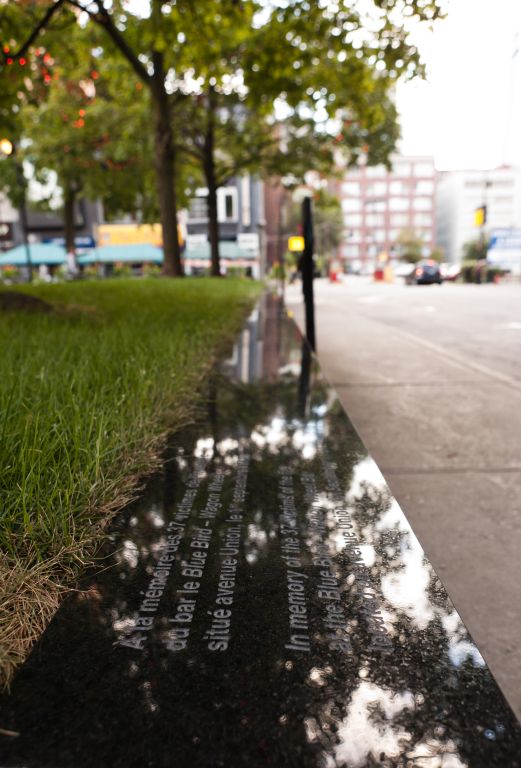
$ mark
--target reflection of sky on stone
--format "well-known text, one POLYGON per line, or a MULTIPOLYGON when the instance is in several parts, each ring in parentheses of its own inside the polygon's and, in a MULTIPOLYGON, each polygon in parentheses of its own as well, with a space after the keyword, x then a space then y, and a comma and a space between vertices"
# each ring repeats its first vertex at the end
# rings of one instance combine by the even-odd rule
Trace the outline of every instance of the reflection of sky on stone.
POLYGON ((415 549, 404 551, 402 547, 401 561, 402 567, 400 571, 395 571, 383 576, 381 582, 381 588, 385 599, 404 614, 420 629, 425 629, 435 615, 427 591, 430 580, 430 575, 428 571, 423 565, 423 551, 415 549))
POLYGON ((226 456, 236 451, 239 447, 239 441, 235 439, 231 438, 226 438, 217 443, 216 448, 217 452, 222 456, 226 456))
POLYGON ((346 718, 338 724, 338 735, 343 741, 334 748, 336 762, 329 765, 346 764, 353 768, 364 768, 369 758, 379 762, 381 754, 385 754, 386 758, 397 758, 403 755, 405 746, 412 736, 399 725, 393 726, 393 719, 402 714, 405 709, 414 709, 414 698, 412 692, 394 693, 384 690, 372 682, 362 681, 352 697, 346 718), (383 714, 385 721, 379 717, 377 723, 371 721, 373 712, 376 708, 383 714))
POLYGON ((116 560, 120 562, 125 562, 129 568, 134 569, 137 567, 139 560, 139 552, 135 543, 129 540, 125 540, 122 546, 116 554, 116 560))
POLYGON ((293 433, 292 444, 295 449, 300 452, 303 458, 307 460, 311 460, 316 456, 318 437, 312 423, 308 423, 304 428, 298 429, 293 433))
POLYGON ((274 454, 280 446, 287 442, 288 438, 288 434, 286 428, 286 421, 278 417, 273 418, 268 426, 260 425, 255 428, 251 434, 251 439, 254 444, 261 449, 268 446, 274 454))
POLYGON ((369 456, 354 464, 353 470, 352 479, 348 490, 346 494, 346 501, 352 503, 364 493, 364 487, 366 484, 379 488, 386 489, 385 481, 375 462, 369 456))
MULTIPOLYGON (((457 746, 451 739, 443 741, 444 727, 436 728, 436 737, 430 738, 408 750, 407 746, 411 741, 412 735, 399 725, 392 722, 406 710, 413 710, 416 706, 412 692, 391 693, 368 681, 362 681, 354 694, 346 718, 338 725, 338 735, 342 740, 334 749, 334 759, 328 755, 324 763, 330 768, 334 768, 339 764, 347 765, 351 768, 365 768, 369 759, 377 763, 383 753, 387 759, 407 758, 407 765, 416 768, 468 768, 468 764, 461 759, 457 746)), ((307 728, 308 738, 312 735, 312 730, 307 728)))
POLYGON ((247 562, 251 564, 257 562, 259 555, 259 550, 266 546, 268 539, 267 533, 262 528, 255 524, 249 524, 246 529, 244 539, 244 549, 247 562))
POLYGON ((214 442, 213 438, 209 437, 207 438, 199 438, 196 443, 193 454, 196 458, 206 458, 210 459, 212 456, 214 446, 214 442))
MULTIPOLYGON (((432 568, 427 563, 422 549, 402 511, 395 499, 391 498, 389 506, 377 522, 374 528, 379 532, 396 530, 400 532, 400 553, 395 555, 400 566, 387 573, 383 572, 381 579, 381 590, 387 604, 408 617, 418 629, 426 629, 431 621, 438 616, 447 635, 449 645, 448 654, 451 663, 457 667, 469 660, 476 666, 484 666, 485 662, 474 644, 469 641, 467 632, 458 614, 454 610, 449 613, 433 603, 428 592, 432 575, 432 568)), ((347 502, 353 504, 371 489, 387 491, 383 477, 372 459, 367 458, 355 464, 352 483, 346 495, 347 502)), ((371 535, 370 530, 358 531, 361 541, 360 548, 365 565, 369 567, 373 564, 375 551, 370 543, 364 543, 364 534, 371 535)), ((382 606, 382 614, 388 628, 393 624, 396 617, 382 606)), ((337 536, 338 544, 341 537, 337 536)))
POLYGON ((279 375, 284 376, 285 374, 289 374, 296 379, 300 376, 301 368, 300 357, 298 362, 291 362, 283 366, 278 368, 279 375))
POLYGON ((485 661, 474 644, 469 642, 464 625, 455 609, 453 612, 444 614, 441 619, 442 624, 450 639, 449 652, 449 657, 453 665, 457 667, 462 665, 465 661, 470 660, 474 666, 485 666, 485 661))
POLYGON ((154 527, 159 528, 165 526, 164 514, 164 510, 159 506, 154 504, 149 509, 146 514, 146 520, 154 527))

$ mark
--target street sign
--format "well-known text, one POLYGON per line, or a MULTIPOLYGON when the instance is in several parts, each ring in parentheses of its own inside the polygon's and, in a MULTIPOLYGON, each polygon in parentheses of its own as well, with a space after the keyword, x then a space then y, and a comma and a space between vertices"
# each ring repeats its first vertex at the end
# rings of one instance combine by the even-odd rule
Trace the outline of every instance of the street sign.
POLYGON ((487 255, 487 262, 492 265, 502 268, 518 275, 521 270, 521 228, 504 228, 494 230, 491 232, 487 255))
MULTIPOLYGON (((94 238, 90 236, 76 236, 74 239, 75 247, 79 249, 85 249, 94 248, 96 244, 94 238)), ((46 238, 42 238, 42 243, 56 245, 64 247, 65 245, 65 237, 48 237, 46 238)))
POLYGON ((304 237, 300 236, 291 236, 288 240, 288 248, 290 252, 300 252, 304 251, 305 242, 304 241, 304 237))
POLYGON ((489 251, 494 249, 501 250, 521 250, 521 229, 517 228, 502 228, 500 229, 496 229, 491 232, 490 239, 488 247, 489 251))
POLYGON ((240 248, 250 251, 258 256, 260 249, 260 241, 258 233, 239 233, 237 236, 237 243, 240 248))

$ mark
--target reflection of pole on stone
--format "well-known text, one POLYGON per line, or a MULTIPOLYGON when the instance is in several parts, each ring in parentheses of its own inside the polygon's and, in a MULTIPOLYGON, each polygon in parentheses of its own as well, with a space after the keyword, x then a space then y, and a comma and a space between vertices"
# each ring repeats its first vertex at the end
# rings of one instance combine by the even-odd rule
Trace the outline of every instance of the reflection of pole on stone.
POLYGON ((302 343, 301 354, 301 367, 299 379, 298 398, 299 417, 305 418, 307 412, 310 388, 311 354, 310 348, 307 342, 303 339, 302 343))

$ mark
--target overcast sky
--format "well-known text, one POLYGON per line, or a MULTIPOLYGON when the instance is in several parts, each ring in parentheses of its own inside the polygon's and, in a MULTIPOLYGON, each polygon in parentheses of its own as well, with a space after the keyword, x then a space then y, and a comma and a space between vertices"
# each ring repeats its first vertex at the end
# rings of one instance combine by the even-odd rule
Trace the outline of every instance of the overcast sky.
POLYGON ((471 168, 493 168, 506 162, 521 165, 521 51, 513 56, 516 47, 521 46, 521 0, 447 0, 448 17, 437 24, 435 31, 418 33, 416 41, 422 52, 428 68, 428 82, 413 82, 399 86, 397 96, 402 118, 402 151, 407 154, 422 153, 433 154, 438 169, 471 168))

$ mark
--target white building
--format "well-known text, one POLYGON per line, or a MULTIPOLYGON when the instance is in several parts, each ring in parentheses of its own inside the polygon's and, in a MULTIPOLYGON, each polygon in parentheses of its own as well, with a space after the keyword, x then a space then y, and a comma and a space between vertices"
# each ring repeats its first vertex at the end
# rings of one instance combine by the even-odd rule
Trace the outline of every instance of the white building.
POLYGON ((443 172, 438 177, 436 197, 437 208, 436 227, 436 243, 444 249, 446 261, 457 263, 463 259, 463 247, 466 242, 474 241, 480 238, 482 231, 489 234, 496 229, 521 228, 521 169, 505 166, 491 170, 467 170, 443 172), (487 212, 486 223, 483 229, 475 225, 474 216, 476 209, 485 205, 487 212))

